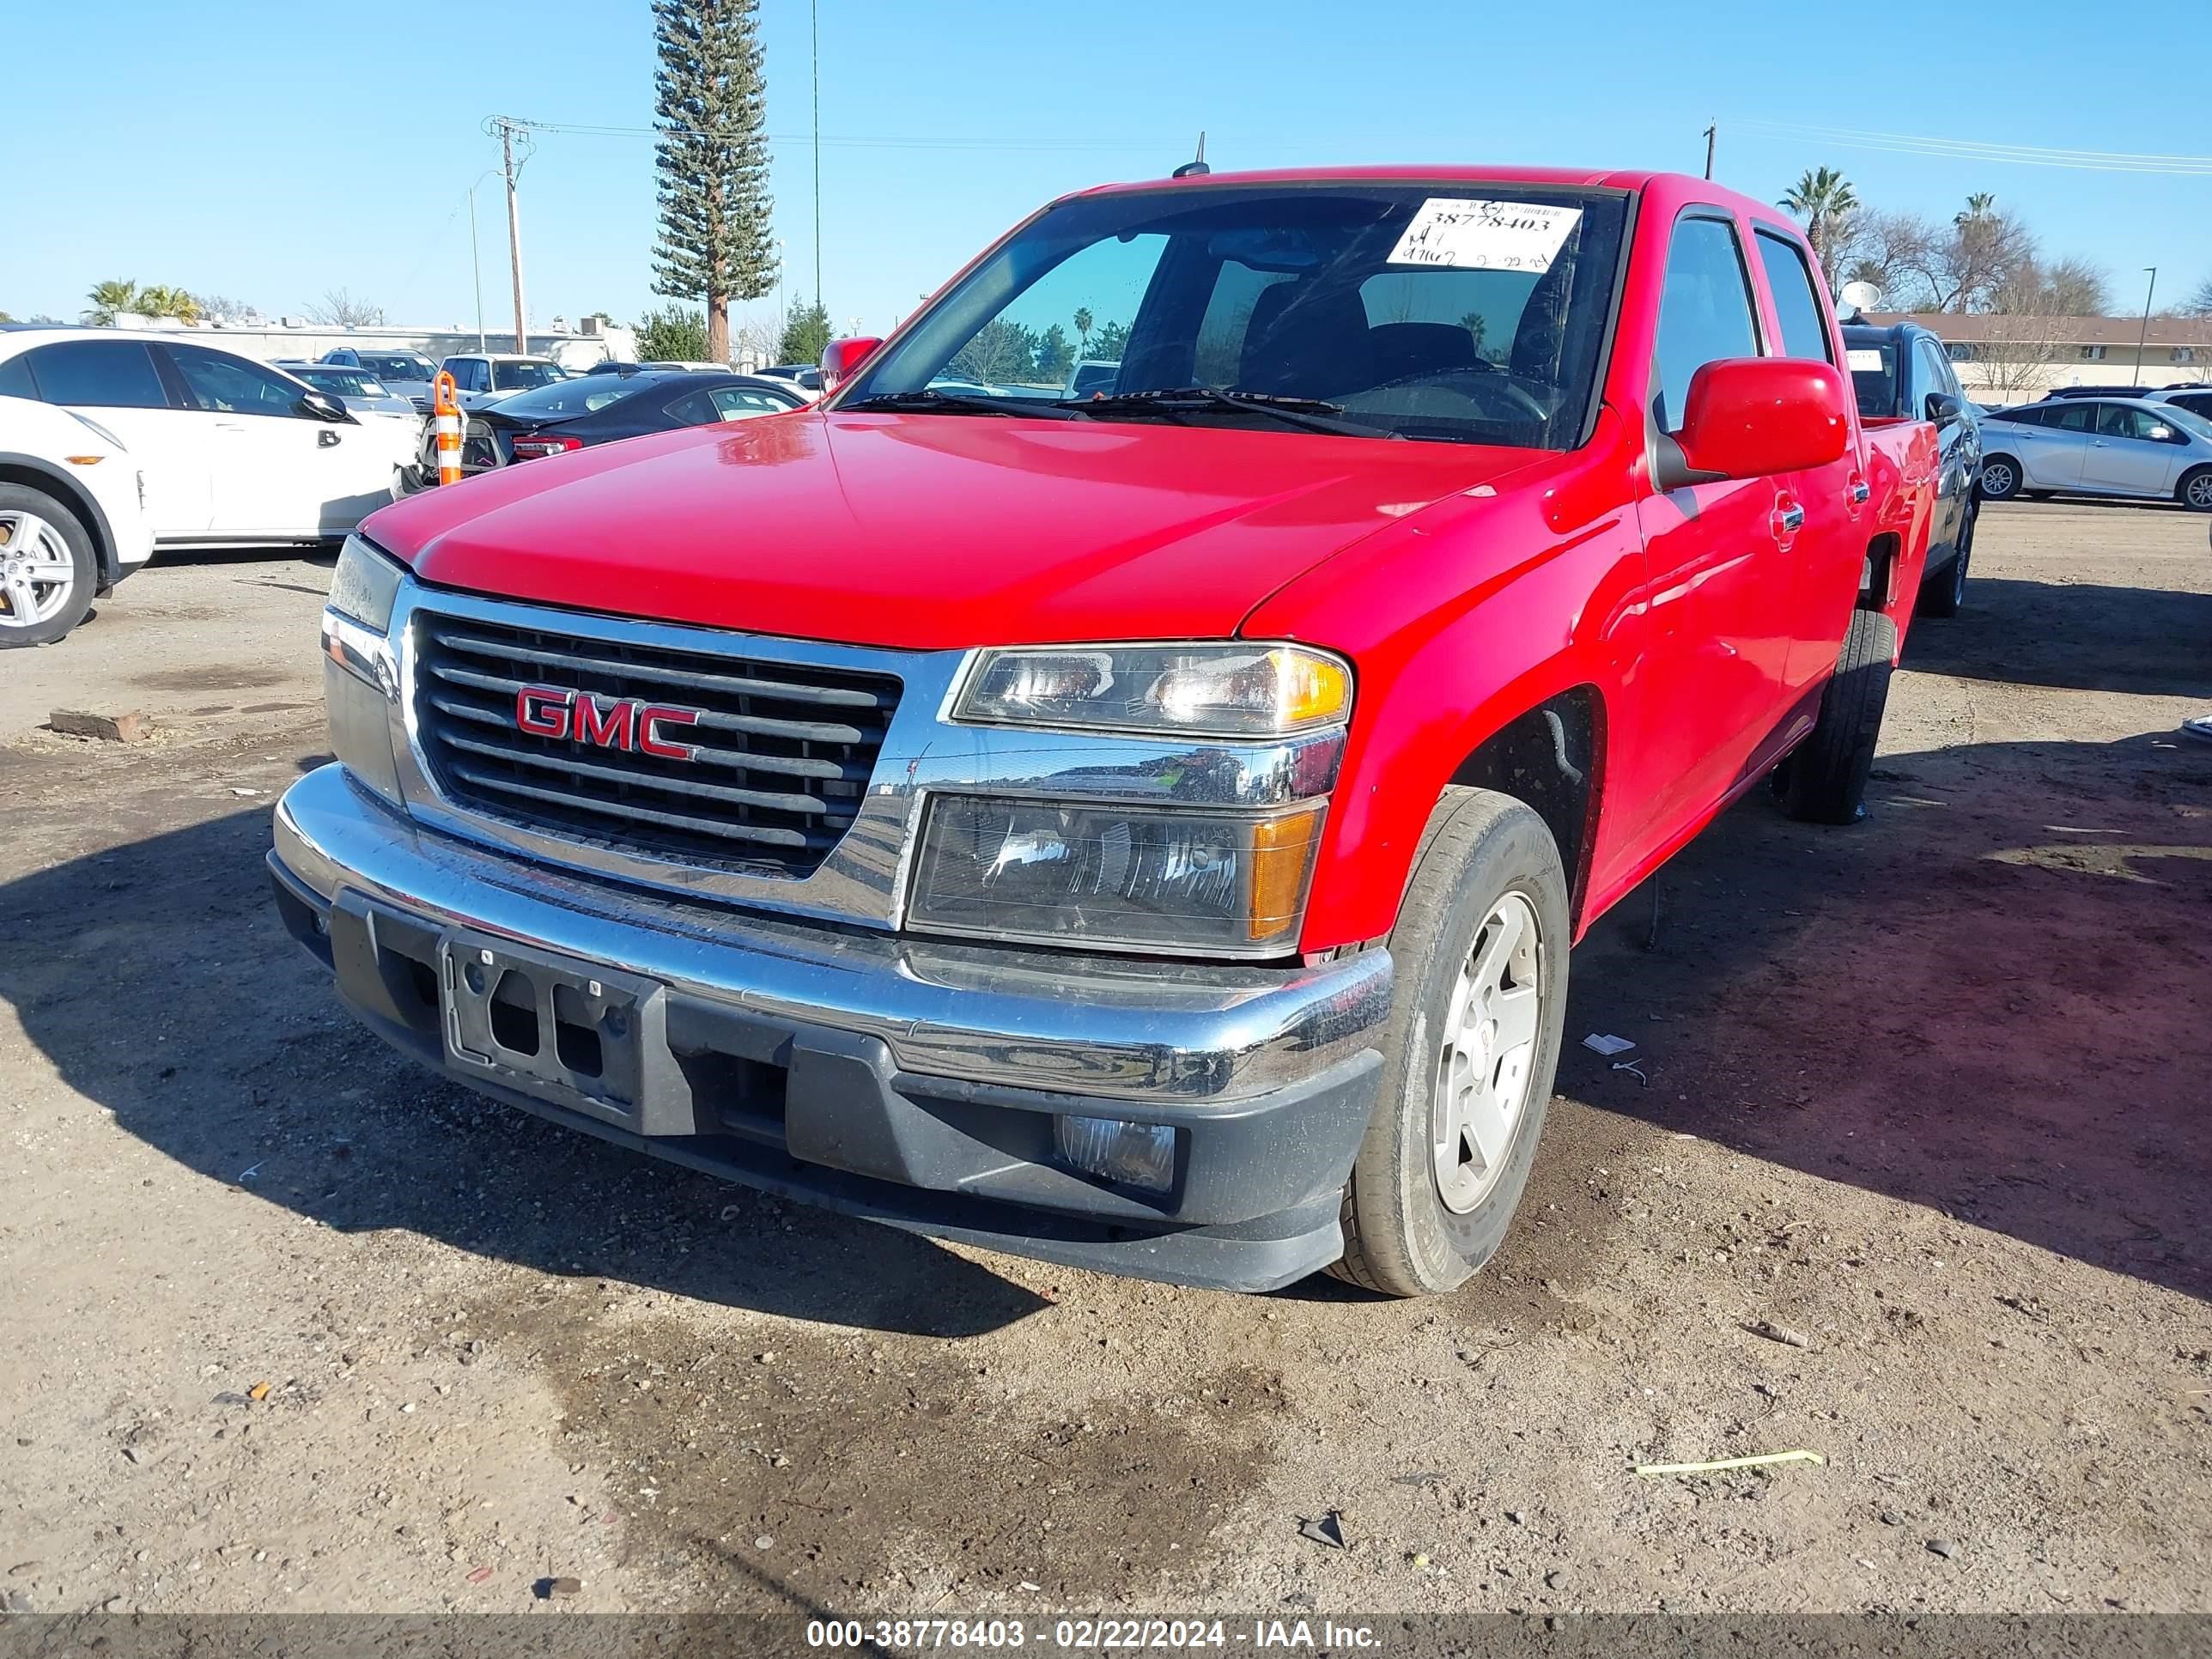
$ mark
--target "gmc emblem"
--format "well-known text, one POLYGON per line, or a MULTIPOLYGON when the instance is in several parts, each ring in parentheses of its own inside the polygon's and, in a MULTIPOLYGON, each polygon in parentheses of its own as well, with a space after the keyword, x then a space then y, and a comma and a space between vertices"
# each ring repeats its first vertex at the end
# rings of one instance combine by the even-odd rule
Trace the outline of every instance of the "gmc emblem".
POLYGON ((662 734, 665 727, 696 726, 701 717, 697 710, 647 703, 635 699, 604 698, 589 692, 537 685, 523 687, 515 696, 514 725, 521 731, 533 735, 687 762, 697 758, 696 747, 669 740, 662 734))

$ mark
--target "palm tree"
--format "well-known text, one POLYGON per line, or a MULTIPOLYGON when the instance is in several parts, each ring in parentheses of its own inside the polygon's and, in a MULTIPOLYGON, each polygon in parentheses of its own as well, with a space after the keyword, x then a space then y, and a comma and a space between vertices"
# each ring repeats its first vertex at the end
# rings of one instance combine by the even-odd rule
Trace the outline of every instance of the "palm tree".
POLYGON ((1967 198, 1966 208, 1954 217, 1954 225, 1962 228, 1971 222, 1989 216, 1993 210, 1996 198, 1993 192, 1972 193, 1967 198))
POLYGON ((201 313, 198 302, 187 290, 166 285, 155 284, 146 287, 139 292, 137 308, 147 315, 186 322, 196 320, 201 313))
POLYGON ((1093 313, 1086 307, 1079 307, 1075 313, 1073 320, 1081 343, 1082 356, 1088 356, 1088 340, 1094 324, 1093 313))
POLYGON ((1806 172, 1778 204, 1802 218, 1813 251, 1826 270, 1831 250, 1840 241, 1850 218, 1862 206, 1848 180, 1837 170, 1824 167, 1806 172))
POLYGON ((138 311, 138 289, 133 279, 107 280, 98 283, 88 292, 88 298, 91 304, 90 319, 97 325, 112 325, 118 313, 138 311))

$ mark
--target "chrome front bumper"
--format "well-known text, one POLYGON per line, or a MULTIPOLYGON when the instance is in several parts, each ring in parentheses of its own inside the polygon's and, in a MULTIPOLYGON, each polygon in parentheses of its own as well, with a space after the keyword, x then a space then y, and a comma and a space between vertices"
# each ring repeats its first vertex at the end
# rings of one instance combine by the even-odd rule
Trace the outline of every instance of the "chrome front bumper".
POLYGON ((1367 1123, 1391 993, 1391 958, 1379 949, 1310 968, 1190 964, 947 944, 775 917, 608 884, 446 836, 395 812, 332 764, 302 778, 276 807, 271 864, 288 927, 337 972, 345 997, 382 1036, 477 1087, 577 1127, 750 1183, 916 1230, 1086 1266, 1228 1288, 1263 1289, 1312 1271, 1338 1253, 1337 1198, 1367 1123), (458 1068, 436 1009, 398 1019, 369 958, 400 940, 434 972, 457 936, 521 947, 655 988, 672 1048, 714 1047, 778 1077, 773 1113, 737 1103, 722 1117, 680 1087, 681 1105, 647 1099, 628 1112, 511 1078, 503 1085, 458 1068), (1053 1166, 1051 1120, 1055 1114, 1104 1115, 1174 1126, 1180 1145, 1175 1190, 1144 1194, 1053 1166))

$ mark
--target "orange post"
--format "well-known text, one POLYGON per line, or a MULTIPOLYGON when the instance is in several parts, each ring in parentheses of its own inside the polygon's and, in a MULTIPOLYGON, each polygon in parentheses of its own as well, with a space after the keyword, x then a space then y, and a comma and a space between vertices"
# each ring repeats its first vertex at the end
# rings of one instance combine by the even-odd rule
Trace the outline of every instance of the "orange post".
POLYGON ((456 398, 457 386, 450 372, 440 371, 433 382, 434 426, 438 465, 438 484, 457 483, 462 480, 462 414, 456 398))

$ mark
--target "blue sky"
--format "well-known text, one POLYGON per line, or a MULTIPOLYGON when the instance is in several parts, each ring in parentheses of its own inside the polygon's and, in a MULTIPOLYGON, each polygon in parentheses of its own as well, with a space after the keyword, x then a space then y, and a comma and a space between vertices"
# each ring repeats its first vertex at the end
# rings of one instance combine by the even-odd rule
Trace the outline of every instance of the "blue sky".
MULTIPOLYGON (((2212 275, 2212 180, 1935 159, 1739 130, 1754 120, 2112 151, 2212 150, 2197 125, 2171 118, 2203 97, 2202 67, 2179 70, 2166 98, 2152 85, 2161 43, 2193 55, 2187 6, 2119 0, 2095 8, 2016 0, 1991 17, 1952 12, 1951 45, 1909 69, 1909 44, 1940 33, 1878 8, 1793 5, 1595 0, 1563 9, 1473 0, 1224 0, 1070 4, 1062 0, 821 0, 821 270, 834 319, 882 329, 1007 225, 1054 193, 1107 179, 1159 176, 1187 157, 1201 127, 1218 168, 1405 160, 1701 167, 1703 126, 1719 118, 1719 179, 1769 199, 1811 164, 1840 166, 1869 203, 1949 216, 1969 191, 1989 190, 2034 225, 2051 252, 2086 254, 2112 273, 2119 310, 2141 304, 2143 265, 2159 264, 2161 304, 2212 275), (2131 40, 2129 94, 2082 70, 2131 40)), ((110 0, 94 29, 74 9, 17 0, 4 31, 11 112, 0 143, 0 310, 75 318, 92 283, 116 276, 222 294, 276 314, 303 311, 333 287, 382 305, 393 321, 472 321, 466 185, 499 158, 479 124, 490 114, 641 128, 651 121, 653 46, 646 0, 538 0, 492 6, 241 0, 223 9, 110 0)), ((532 325, 603 307, 627 321, 651 305, 652 149, 649 138, 545 133, 522 174, 522 227, 532 325)), ((815 258, 805 0, 763 0, 778 234, 786 244, 788 295, 813 289, 815 258)), ((502 198, 495 177, 477 191, 487 323, 509 318, 502 198)))

